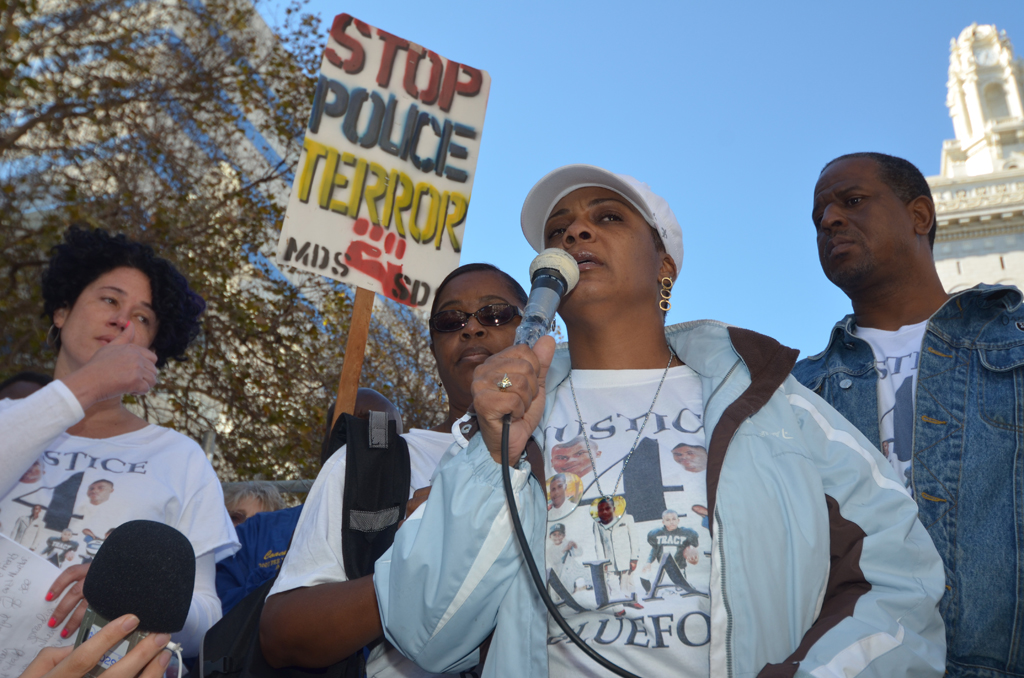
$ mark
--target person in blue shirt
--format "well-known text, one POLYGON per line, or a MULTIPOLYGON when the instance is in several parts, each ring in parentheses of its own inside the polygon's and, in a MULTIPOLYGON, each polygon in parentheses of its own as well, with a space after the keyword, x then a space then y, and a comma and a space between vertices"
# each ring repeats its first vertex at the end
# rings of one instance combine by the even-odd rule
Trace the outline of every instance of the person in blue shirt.
POLYGON ((217 564, 216 589, 222 605, 223 613, 226 614, 249 593, 277 574, 288 548, 302 509, 302 505, 275 511, 259 513, 235 528, 242 547, 235 555, 217 564))

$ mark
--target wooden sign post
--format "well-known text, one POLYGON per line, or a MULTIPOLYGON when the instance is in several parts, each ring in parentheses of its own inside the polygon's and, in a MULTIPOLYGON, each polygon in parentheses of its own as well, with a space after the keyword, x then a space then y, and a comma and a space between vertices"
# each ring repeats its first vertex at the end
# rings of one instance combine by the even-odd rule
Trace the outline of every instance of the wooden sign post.
POLYGON ((357 289, 335 413, 353 411, 375 293, 422 311, 430 308, 437 285, 458 266, 491 80, 486 72, 447 59, 429 50, 344 14, 335 17, 324 54, 302 150, 278 246, 276 262, 353 285, 357 289))
POLYGON ((337 395, 332 425, 342 413, 354 413, 355 403, 368 334, 375 293, 362 287, 357 287, 337 395))

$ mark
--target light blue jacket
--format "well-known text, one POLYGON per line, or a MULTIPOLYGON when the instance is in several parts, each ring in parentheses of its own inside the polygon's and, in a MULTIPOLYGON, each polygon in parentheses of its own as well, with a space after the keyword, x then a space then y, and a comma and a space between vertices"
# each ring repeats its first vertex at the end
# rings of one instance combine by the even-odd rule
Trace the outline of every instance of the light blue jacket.
MULTIPOLYGON (((678 356, 702 378, 708 442, 708 506, 712 521, 710 667, 714 677, 785 676, 942 676, 945 652, 944 633, 937 606, 944 586, 942 562, 917 516, 916 506, 885 460, 859 431, 789 375, 797 353, 764 336, 709 320, 669 327, 665 333, 678 356)), ((475 664, 478 646, 494 631, 483 676, 547 676, 547 613, 522 562, 503 493, 499 468, 478 436, 441 468, 419 519, 411 518, 397 534, 393 547, 377 562, 374 578, 385 635, 398 649, 430 672, 452 672, 475 664)), ((546 505, 542 488, 523 460, 512 474, 518 511, 539 568, 543 571, 546 505)), ((556 386, 568 375, 569 352, 559 349, 548 373, 545 421, 551 413, 556 386)))

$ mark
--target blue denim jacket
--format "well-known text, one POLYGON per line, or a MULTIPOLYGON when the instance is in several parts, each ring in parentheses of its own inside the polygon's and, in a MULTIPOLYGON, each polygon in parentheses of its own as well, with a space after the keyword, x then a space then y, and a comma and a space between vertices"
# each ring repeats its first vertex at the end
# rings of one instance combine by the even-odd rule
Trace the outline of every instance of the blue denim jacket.
MULTIPOLYGON (((1003 677, 1024 675, 1024 312, 1021 291, 1011 286, 981 285, 954 295, 930 318, 921 349, 915 404, 911 488, 919 508, 919 515, 944 561, 947 587, 939 609, 946 624, 948 676, 1003 677)), ((875 363, 870 345, 852 335, 854 315, 848 315, 834 326, 826 351, 797 363, 793 375, 849 419, 877 447, 880 441, 875 363)))

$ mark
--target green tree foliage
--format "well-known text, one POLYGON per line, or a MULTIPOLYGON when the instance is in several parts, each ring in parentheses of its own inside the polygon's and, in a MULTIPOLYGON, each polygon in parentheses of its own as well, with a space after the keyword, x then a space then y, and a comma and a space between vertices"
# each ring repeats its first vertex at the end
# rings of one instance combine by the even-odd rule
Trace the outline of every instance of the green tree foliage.
MULTIPOLYGON (((278 271, 271 264, 310 105, 325 34, 317 19, 297 5, 275 8, 279 22, 271 30, 246 0, 0 0, 0 379, 24 368, 50 372, 55 355, 46 348, 39 280, 49 252, 69 223, 84 222, 146 242, 178 266, 208 302, 204 331, 186 362, 165 367, 157 390, 134 403, 148 419, 200 439, 206 431, 217 431, 217 466, 223 478, 314 476, 327 408, 336 389, 351 309, 351 291, 320 277, 278 271)), ((423 320, 409 310, 377 302, 361 383, 389 396, 403 411, 406 426, 429 426, 441 418, 440 389, 423 320)))

